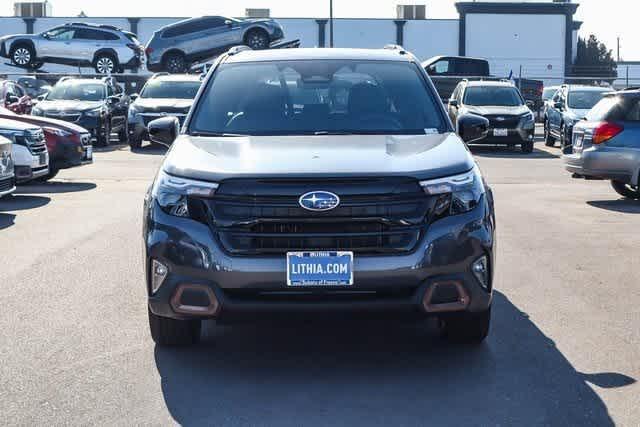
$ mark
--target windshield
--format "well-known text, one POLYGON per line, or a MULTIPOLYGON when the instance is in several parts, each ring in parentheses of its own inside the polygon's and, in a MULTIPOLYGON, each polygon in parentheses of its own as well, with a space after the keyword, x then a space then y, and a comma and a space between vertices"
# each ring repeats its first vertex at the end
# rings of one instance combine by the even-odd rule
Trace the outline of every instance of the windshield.
POLYGON ((596 91, 592 90, 590 91, 570 91, 567 99, 569 108, 576 109, 590 109, 594 106, 602 99, 605 92, 607 91, 596 91))
POLYGON ((91 101, 100 101, 106 98, 105 86, 103 84, 95 83, 86 83, 65 82, 57 84, 53 87, 47 96, 45 100, 68 100, 91 101))
POLYGON ((201 81, 150 81, 144 88, 141 94, 141 98, 154 98, 177 99, 194 99, 201 84, 201 81))
POLYGON ((550 88, 546 88, 543 90, 542 99, 544 101, 546 101, 550 99, 555 95, 558 90, 558 88, 556 87, 552 87, 550 88))
POLYGON ((353 134, 357 133, 376 134, 424 134, 447 129, 438 100, 429 92, 415 64, 406 62, 337 60, 301 60, 295 61, 261 62, 222 65, 206 88, 196 109, 190 128, 191 133, 227 133, 257 135, 284 135, 330 133, 353 134))
POLYGON ((465 93, 464 104, 474 106, 495 106, 514 107, 523 105, 524 102, 518 90, 514 87, 496 86, 486 86, 482 87, 479 86, 475 87, 468 87, 465 93))

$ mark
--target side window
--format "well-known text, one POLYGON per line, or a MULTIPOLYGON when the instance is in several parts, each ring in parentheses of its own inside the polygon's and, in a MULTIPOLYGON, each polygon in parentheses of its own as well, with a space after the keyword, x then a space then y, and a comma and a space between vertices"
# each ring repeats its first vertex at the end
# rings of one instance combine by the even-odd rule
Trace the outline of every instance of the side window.
POLYGON ((74 29, 64 29, 59 31, 47 33, 48 35, 49 33, 49 38, 50 40, 61 41, 68 41, 73 39, 75 31, 74 29))
POLYGON ((114 33, 106 32, 101 31, 103 40, 111 41, 115 41, 120 40, 120 37, 114 33))
POLYGON ((112 86, 110 85, 108 85, 107 88, 107 97, 110 97, 114 95, 114 91, 112 86))
POLYGON ((195 19, 165 30, 162 37, 166 38, 175 37, 194 33, 206 30, 215 27, 224 25, 224 19, 220 17, 205 17, 203 18, 195 19))
POLYGON ((12 85, 14 89, 15 95, 21 98, 24 96, 25 96, 24 90, 18 85, 16 84, 14 84, 12 85))
POLYGON ((636 99, 632 101, 628 111, 626 115, 625 116, 625 121, 640 122, 640 99, 636 99))
POLYGON ((428 70, 427 70, 429 74, 436 75, 441 75, 448 74, 450 69, 450 65, 448 60, 441 60, 431 65, 428 70))
POLYGON ((6 94, 5 92, 5 97, 13 96, 17 96, 17 94, 15 90, 15 86, 11 83, 6 83, 5 88, 6 94))

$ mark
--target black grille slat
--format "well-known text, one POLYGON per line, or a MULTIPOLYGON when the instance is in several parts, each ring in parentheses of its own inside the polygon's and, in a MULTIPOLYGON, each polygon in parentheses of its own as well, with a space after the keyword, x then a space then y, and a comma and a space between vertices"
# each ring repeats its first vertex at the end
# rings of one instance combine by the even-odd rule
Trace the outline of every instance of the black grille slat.
POLYGON ((517 128, 520 120, 520 116, 496 115, 487 115, 483 117, 488 119, 490 124, 490 128, 500 128, 513 129, 517 128), (497 120, 498 116, 504 119, 502 120, 497 120))
POLYGON ((0 179, 0 192, 5 192, 13 188, 14 186, 14 180, 13 176, 8 178, 4 178, 0 179))

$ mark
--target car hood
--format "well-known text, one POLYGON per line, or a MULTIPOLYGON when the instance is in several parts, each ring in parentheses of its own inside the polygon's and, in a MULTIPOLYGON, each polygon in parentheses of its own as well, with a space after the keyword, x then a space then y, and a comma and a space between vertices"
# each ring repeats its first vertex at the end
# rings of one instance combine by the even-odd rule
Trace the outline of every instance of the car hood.
POLYGON ((60 120, 28 115, 19 115, 11 113, 5 113, 0 110, 0 119, 6 119, 34 125, 42 127, 53 127, 76 133, 89 133, 86 129, 72 123, 60 120))
POLYGON ((35 35, 33 34, 10 34, 12 35, 8 35, 1 37, 0 38, 0 42, 4 42, 13 39, 20 38, 33 39, 35 35))
POLYGON ((145 99, 139 98, 131 105, 143 111, 150 111, 169 112, 173 111, 188 112, 194 101, 190 99, 145 99))
POLYGON ((32 124, 27 123, 15 120, 0 118, 0 129, 9 130, 15 130, 19 131, 39 129, 39 127, 32 124))
POLYGON ((465 106, 466 111, 470 113, 484 116, 487 115, 521 115, 526 113, 530 111, 526 105, 519 106, 512 107, 498 106, 465 106))
POLYGON ((274 21, 273 19, 269 18, 246 18, 241 20, 244 22, 255 23, 273 23, 274 21))
POLYGON ((62 111, 66 112, 73 111, 81 112, 101 107, 104 103, 101 101, 84 101, 62 100, 45 100, 41 101, 37 104, 37 108, 42 110, 46 112, 58 111, 62 111))
POLYGON ((474 167, 474 161, 465 144, 453 133, 442 134, 410 136, 370 135, 326 136, 260 136, 226 137, 193 137, 182 135, 177 139, 168 153, 163 166, 167 173, 184 177, 209 181, 220 181, 228 178, 245 177, 337 176, 410 176, 419 179, 430 179, 463 173, 474 167))

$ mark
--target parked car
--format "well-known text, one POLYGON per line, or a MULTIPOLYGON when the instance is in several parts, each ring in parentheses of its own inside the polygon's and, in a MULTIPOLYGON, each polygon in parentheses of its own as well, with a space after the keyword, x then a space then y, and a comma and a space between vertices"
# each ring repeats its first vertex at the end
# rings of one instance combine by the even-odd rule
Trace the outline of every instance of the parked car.
POLYGON ((71 23, 56 27, 39 34, 31 34, 11 35, 0 38, 0 56, 8 58, 17 66, 38 69, 45 63, 52 63, 93 67, 98 74, 106 74, 122 72, 126 69, 137 69, 142 63, 144 55, 144 49, 134 34, 109 25, 101 25, 82 23, 71 23))
POLYGON ((201 78, 197 75, 182 75, 156 74, 149 79, 139 95, 133 95, 134 101, 130 104, 128 115, 129 145, 133 148, 139 148, 144 140, 148 139, 147 128, 149 122, 158 118, 171 115, 178 118, 181 125, 183 124, 201 85, 201 78))
POLYGON ((15 185, 15 177, 13 160, 12 155, 12 141, 0 135, 0 198, 8 195, 14 192, 16 188, 15 185))
POLYGON ((41 127, 45 136, 45 141, 49 155, 49 173, 45 176, 39 178, 39 180, 46 181, 55 177, 60 170, 84 165, 92 163, 93 159, 93 148, 91 144, 91 135, 86 129, 68 122, 29 115, 18 115, 8 110, 0 108, 0 119, 4 119, 17 121, 41 127))
MULTIPOLYGON (((414 56, 403 50, 292 49, 242 52, 223 56, 217 68, 209 74, 181 131, 176 117, 161 118, 149 123, 150 138, 161 143, 172 145, 145 200, 143 234, 151 335, 158 344, 186 344, 198 341, 201 319, 217 318, 223 321, 269 314, 292 316, 329 311, 335 313, 372 312, 441 317, 448 337, 478 343, 489 334, 495 237, 495 222, 492 193, 462 140, 456 135, 430 79, 414 56), (335 84, 348 88, 346 109, 336 108, 329 94, 335 84), (349 80, 340 85, 343 74, 349 80)), ((486 136, 487 119, 471 115, 458 118, 462 135, 469 140, 486 136)))
POLYGON ((640 200, 640 90, 636 89, 609 93, 600 100, 586 116, 586 120, 577 123, 573 129, 572 154, 563 156, 566 168, 575 178, 601 179, 610 180, 613 188, 617 193, 627 198, 640 200))
POLYGON ((546 107, 544 121, 544 131, 545 145, 552 147, 558 140, 562 149, 571 144, 572 138, 572 132, 574 125, 585 117, 591 108, 601 100, 605 93, 610 92, 610 88, 597 87, 577 85, 563 85, 555 94, 546 107))
POLYGON ((489 120, 489 137, 475 143, 503 145, 520 145, 523 152, 532 153, 534 146, 535 118, 519 91, 510 81, 470 81, 462 80, 454 91, 448 105, 449 115, 454 125, 458 126, 460 117, 472 114, 484 117, 489 120))
POLYGON ((120 143, 128 143, 127 115, 130 98, 113 78, 93 79, 87 79, 67 78, 58 82, 42 101, 37 104, 32 111, 33 115, 57 119, 74 123, 88 130, 99 146, 107 146, 110 142, 112 133, 117 133, 120 143))
POLYGON ((50 91, 52 87, 48 81, 31 76, 26 76, 24 77, 20 77, 16 79, 16 83, 25 90, 28 96, 32 98, 32 100, 36 100, 50 91))
POLYGON ((562 86, 545 86, 543 90, 542 96, 542 100, 545 104, 546 103, 551 100, 556 93, 560 90, 562 86))
POLYGON ((166 71, 173 73, 184 73, 188 71, 191 63, 222 53, 232 46, 244 44, 256 50, 268 48, 270 44, 285 37, 282 26, 276 21, 272 19, 238 19, 220 16, 204 16, 185 20, 164 27, 156 31, 146 47, 147 67, 151 72, 166 71))
POLYGON ((21 86, 15 82, 7 80, 0 81, 0 99, 4 100, 3 106, 8 109, 18 114, 29 114, 31 111, 33 103, 31 98, 21 86))
POLYGON ((464 78, 470 78, 491 77, 489 64, 486 59, 454 56, 437 56, 422 62, 422 66, 431 77, 434 84, 443 102, 447 102, 460 81, 464 78))
POLYGON ((18 121, 5 119, 0 119, 0 135, 12 141, 12 155, 17 183, 25 183, 46 176, 49 172, 49 157, 47 148, 45 142, 44 132, 40 127, 18 121))

